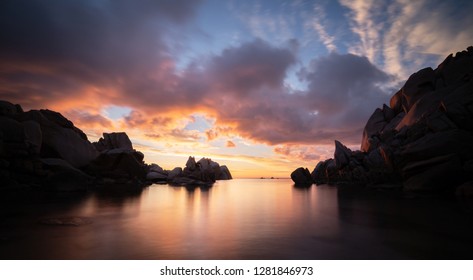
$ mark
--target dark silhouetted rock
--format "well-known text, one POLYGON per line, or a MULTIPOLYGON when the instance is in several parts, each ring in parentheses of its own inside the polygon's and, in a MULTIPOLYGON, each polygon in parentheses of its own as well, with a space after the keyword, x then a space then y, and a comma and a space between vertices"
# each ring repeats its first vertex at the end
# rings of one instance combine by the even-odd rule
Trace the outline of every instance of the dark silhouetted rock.
POLYGON ((194 157, 189 156, 189 157, 186 163, 186 168, 190 171, 192 171, 196 169, 196 162, 194 157))
POLYGON ((350 158, 352 153, 353 152, 341 143, 339 141, 335 140, 335 148, 334 157, 335 163, 337 168, 340 169, 344 167, 349 164, 350 158))
POLYGON ((18 114, 23 113, 23 110, 21 106, 17 104, 16 105, 9 102, 0 100, 0 116, 14 116, 18 114))
MULTIPOLYGON (((126 133, 122 132, 114 133, 104 133, 102 138, 95 144, 90 143, 86 135, 69 120, 57 112, 49 110, 32 110, 24 112, 20 106, 4 101, 0 101, 0 174, 1 190, 37 190, 60 191, 83 191, 105 187, 140 188, 151 182, 167 182, 169 174, 157 165, 146 165, 143 160, 144 154, 133 149, 132 143, 126 133)), ((220 174, 220 167, 211 162, 209 167, 213 168, 217 167, 220 174)), ((174 176, 179 176, 182 172, 175 172, 174 176)))
POLYGON ((168 180, 168 176, 167 174, 155 172, 151 171, 152 172, 148 172, 146 176, 146 180, 150 181, 154 183, 159 182, 165 182, 168 180))
POLYGON ((232 176, 227 166, 226 165, 222 165, 221 167, 220 165, 220 177, 217 178, 217 180, 231 180, 232 178, 232 176))
POLYGON ((46 186, 47 190, 58 191, 86 191, 93 178, 80 170, 72 166, 64 160, 55 158, 50 158, 46 159, 40 159, 43 164, 43 168, 47 173, 43 180, 43 184, 46 186))
POLYGON ((402 112, 403 111, 403 107, 405 107, 405 100, 403 100, 404 96, 403 98, 402 90, 400 90, 390 98, 390 108, 395 112, 393 113, 398 114, 402 112))
POLYGON ((436 157, 422 161, 413 162, 406 165, 402 170, 402 174, 404 185, 404 189, 408 191, 448 191, 452 184, 457 186, 463 179, 461 160, 457 154, 451 154, 449 155, 436 157))
POLYGON ((428 67, 421 70, 411 75, 407 81, 402 89, 403 100, 405 100, 404 106, 403 110, 407 113, 418 100, 423 97, 424 94, 433 91, 435 87, 435 76, 434 72, 432 68, 428 67))
MULTIPOLYGON (((334 158, 317 163, 311 175, 316 184, 331 183, 362 183, 368 185, 395 185, 401 182, 405 191, 453 193, 457 186, 473 181, 473 47, 465 51, 449 56, 434 70, 426 68, 411 75, 404 85, 390 100, 390 107, 383 105, 383 109, 376 109, 365 125, 361 145, 361 151, 350 151, 336 140, 334 158)), ((466 193, 469 187, 463 187, 456 193, 466 193)))
POLYGON ((25 138, 25 142, 28 148, 29 153, 33 155, 39 155, 41 151, 42 141, 42 132, 41 128, 39 124, 33 121, 25 121, 21 124, 23 124, 25 138))
POLYGON ((296 186, 309 186, 313 184, 313 180, 309 171, 307 168, 300 167, 291 173, 291 178, 294 182, 296 186))
POLYGON ((209 186, 213 184, 216 180, 227 180, 232 179, 229 169, 225 166, 221 166, 217 163, 208 158, 202 158, 196 162, 195 158, 190 156, 187 161, 184 169, 175 169, 167 173, 168 178, 168 182, 172 185, 194 186, 196 185, 209 186))
POLYGON ((1 155, 4 157, 24 157, 28 156, 28 146, 26 140, 24 128, 23 124, 13 119, 6 117, 0 116, 0 134, 2 144, 2 148, 1 155))
POLYGON ((361 148, 362 151, 366 152, 370 151, 372 146, 376 147, 376 143, 372 143, 376 141, 372 138, 381 131, 387 124, 383 111, 381 109, 377 108, 373 114, 372 114, 364 128, 363 132, 361 148))
POLYGON ((182 175, 183 169, 180 167, 176 167, 168 173, 168 180, 172 180, 176 177, 182 175))
POLYGON ((41 153, 41 157, 50 158, 62 158, 77 169, 85 166, 98 156, 98 153, 94 146, 88 141, 86 136, 81 130, 77 128, 68 120, 58 113, 48 110, 32 110, 21 114, 16 118, 22 121, 33 121, 39 124, 42 136, 41 153))
POLYGON ((132 144, 128 136, 125 132, 114 132, 112 133, 103 133, 103 137, 99 139, 99 141, 93 143, 97 150, 101 152, 102 151, 107 150, 118 149, 129 150, 129 151, 133 150, 132 144))
POLYGON ((84 169, 88 172, 86 173, 92 174, 98 177, 112 178, 115 179, 119 178, 126 179, 133 179, 145 181, 147 172, 145 164, 137 159, 133 152, 131 151, 126 152, 120 149, 115 149, 103 152, 84 169))
POLYGON ((168 172, 163 169, 163 168, 156 164, 152 164, 148 166, 147 171, 146 179, 151 182, 154 183, 166 182, 168 179, 168 172))
POLYGON ((153 163, 153 164, 148 165, 148 172, 153 172, 165 174, 166 173, 164 169, 160 166, 157 164, 153 163))

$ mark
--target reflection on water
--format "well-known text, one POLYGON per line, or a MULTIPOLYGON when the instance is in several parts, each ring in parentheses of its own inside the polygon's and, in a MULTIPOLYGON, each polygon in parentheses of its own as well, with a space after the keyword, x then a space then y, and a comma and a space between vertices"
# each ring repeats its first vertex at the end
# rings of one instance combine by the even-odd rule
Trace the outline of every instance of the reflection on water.
POLYGON ((124 196, 111 193, 94 194, 74 199, 37 199, 12 205, 3 203, 0 219, 0 258, 5 259, 233 259, 392 259, 473 258, 473 222, 470 215, 452 201, 428 199, 407 199, 377 195, 358 195, 344 194, 335 187, 325 186, 306 188, 294 188, 290 180, 239 180, 219 181, 214 187, 206 189, 192 189, 155 185, 136 193, 124 196), (93 222, 78 226, 52 226, 39 223, 42 218, 57 218, 79 217, 93 222))

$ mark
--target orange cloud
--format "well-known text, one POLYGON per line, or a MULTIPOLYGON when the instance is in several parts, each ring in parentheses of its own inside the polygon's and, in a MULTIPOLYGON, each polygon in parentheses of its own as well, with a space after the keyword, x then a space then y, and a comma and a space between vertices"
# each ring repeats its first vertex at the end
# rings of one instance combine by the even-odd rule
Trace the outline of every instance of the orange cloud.
POLYGON ((315 163, 322 158, 329 158, 333 153, 333 145, 320 145, 316 146, 312 145, 287 144, 286 144, 282 145, 278 145, 274 147, 273 151, 284 158, 296 161, 315 163))

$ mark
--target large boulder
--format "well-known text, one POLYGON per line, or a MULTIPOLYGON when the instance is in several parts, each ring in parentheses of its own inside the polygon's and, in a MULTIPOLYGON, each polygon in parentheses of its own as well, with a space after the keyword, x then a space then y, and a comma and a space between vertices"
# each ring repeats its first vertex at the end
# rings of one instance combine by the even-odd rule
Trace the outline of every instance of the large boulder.
POLYGON ((361 151, 367 152, 371 150, 371 147, 376 146, 375 139, 373 139, 387 124, 383 111, 381 109, 377 108, 368 120, 363 131, 361 147, 361 151))
POLYGON ((196 162, 194 157, 190 156, 189 155, 188 161, 187 159, 186 166, 187 170, 192 171, 196 169, 196 162))
POLYGON ((77 128, 68 120, 59 113, 48 110, 31 110, 18 116, 17 119, 24 122, 27 121, 32 121, 38 123, 41 129, 42 140, 41 149, 41 157, 50 158, 59 158, 63 159, 73 166, 77 168, 83 167, 88 164, 98 156, 98 152, 92 144, 88 140, 86 135, 81 130, 77 128))
POLYGON ((153 163, 148 166, 148 172, 165 173, 165 170, 160 166, 157 164, 153 163))
POLYGON ((439 66, 435 71, 438 76, 439 76, 443 86, 448 86, 453 85, 460 82, 461 83, 464 78, 469 75, 473 72, 473 65, 471 62, 472 58, 473 48, 470 46, 467 51, 457 52, 454 58, 453 55, 448 56, 439 66))
POLYGON ((46 175, 43 179, 43 184, 46 190, 57 191, 83 191, 87 190, 91 183, 93 178, 82 171, 72 166, 66 161, 61 159, 55 158, 47 158, 39 160, 43 163, 42 168, 46 171, 46 175))
POLYGON ((300 167, 291 173, 291 178, 294 182, 296 186, 309 186, 313 184, 313 181, 310 173, 308 169, 306 168, 300 167))
POLYGON ((31 121, 25 121, 21 124, 23 124, 25 138, 25 142, 31 155, 39 155, 41 151, 42 141, 43 136, 42 135, 42 131, 40 126, 37 122, 31 121))
POLYGON ((18 114, 23 113, 23 110, 21 106, 17 104, 13 104, 7 101, 0 100, 0 116, 14 116, 18 114))
POLYGON ((0 151, 0 155, 14 157, 20 157, 35 156, 39 155, 42 143, 42 132, 38 123, 31 121, 20 122, 12 118, 0 116, 0 142, 2 142, 2 151, 0 151))
POLYGON ((233 178, 227 166, 221 166, 216 162, 208 158, 202 158, 196 162, 194 157, 190 156, 187 161, 185 169, 176 168, 171 171, 167 173, 168 178, 168 182, 172 185, 196 185, 209 186, 213 184, 216 180, 228 180, 233 178))
POLYGON ((405 127, 405 126, 409 127, 415 125, 415 124, 428 119, 430 115, 438 111, 440 107, 441 103, 441 95, 437 94, 439 93, 434 91, 433 92, 429 92, 418 98, 416 103, 411 105, 411 109, 406 113, 402 119, 397 125, 395 129, 398 131, 405 127))
POLYGON ((6 117, 0 116, 0 137, 2 144, 2 151, 0 151, 0 155, 4 157, 24 157, 28 156, 28 147, 26 141, 25 133, 23 124, 13 119, 6 117))
POLYGON ((103 152, 94 160, 90 164, 84 168, 88 173, 101 178, 108 178, 125 180, 130 179, 145 181, 147 173, 146 165, 138 159, 132 151, 126 152, 120 149, 116 149, 103 152))
POLYGON ((147 180, 154 183, 161 182, 166 182, 168 179, 168 172, 163 169, 163 168, 156 164, 152 164, 148 166, 147 171, 146 180, 147 180))
POLYGON ((227 166, 226 165, 222 165, 221 167, 220 165, 220 177, 217 178, 217 180, 231 180, 232 178, 232 176, 227 166))
POLYGON ((196 163, 194 157, 189 157, 189 158, 183 171, 182 177, 186 177, 203 182, 216 182, 217 175, 211 165, 211 160, 207 158, 202 158, 196 163))
POLYGON ((131 150, 133 150, 133 147, 131 141, 128 136, 125 132, 114 132, 112 133, 103 133, 103 137, 99 139, 99 141, 93 143, 97 150, 100 151, 116 149, 131 150))
POLYGON ((345 146, 340 142, 336 140, 335 141, 335 148, 334 157, 335 163, 337 168, 340 169, 344 167, 349 164, 350 159, 352 152, 350 149, 345 146))
POLYGON ((168 180, 172 180, 178 176, 180 176, 182 174, 183 170, 181 167, 175 167, 173 170, 169 171, 168 176, 168 180))
POLYGON ((457 185, 463 181, 464 177, 461 160, 457 154, 449 154, 451 155, 441 156, 420 161, 412 162, 406 165, 402 170, 402 174, 405 190, 410 191, 448 191, 451 187, 451 185, 457 185))
POLYGON ((429 133, 414 141, 407 143, 400 148, 399 153, 398 165, 402 168, 405 164, 413 162, 426 160, 437 157, 452 154, 457 154, 463 161, 467 161, 469 159, 473 159, 473 134, 464 130, 455 129, 434 133, 429 133))
POLYGON ((411 108, 424 94, 434 90, 435 86, 435 74, 432 68, 428 67, 421 70, 411 75, 407 81, 402 89, 402 94, 404 98, 405 102, 403 110, 407 113, 411 108))
POLYGON ((403 110, 406 114, 416 102, 426 93, 432 91, 435 87, 435 72, 429 67, 421 70, 411 75, 402 88, 391 98, 390 102, 390 106, 395 113, 399 113, 403 110))
POLYGON ((152 171, 146 174, 146 180, 156 183, 154 182, 166 182, 168 179, 168 175, 164 174, 165 173, 160 173, 152 171))

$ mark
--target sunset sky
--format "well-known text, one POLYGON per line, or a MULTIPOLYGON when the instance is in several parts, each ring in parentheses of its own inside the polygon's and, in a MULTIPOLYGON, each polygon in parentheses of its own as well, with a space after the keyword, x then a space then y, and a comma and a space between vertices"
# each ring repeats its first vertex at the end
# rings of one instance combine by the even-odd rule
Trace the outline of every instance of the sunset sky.
POLYGON ((47 108, 60 112, 86 133, 91 141, 97 141, 102 132, 127 131, 136 149, 144 151, 146 163, 156 163, 167 169, 184 165, 189 155, 200 157, 205 156, 229 167, 235 177, 288 177, 291 171, 300 166, 314 167, 318 161, 332 156, 335 138, 358 150, 364 124, 373 111, 389 101, 390 96, 401 87, 411 73, 428 66, 435 68, 449 53, 460 51, 473 44, 473 1, 417 1, 408 0, 386 1, 219 1, 147 0, 143 1, 101 0, 66 1, 60 0, 36 1, 0 1, 0 99, 21 104, 25 110, 47 108))

